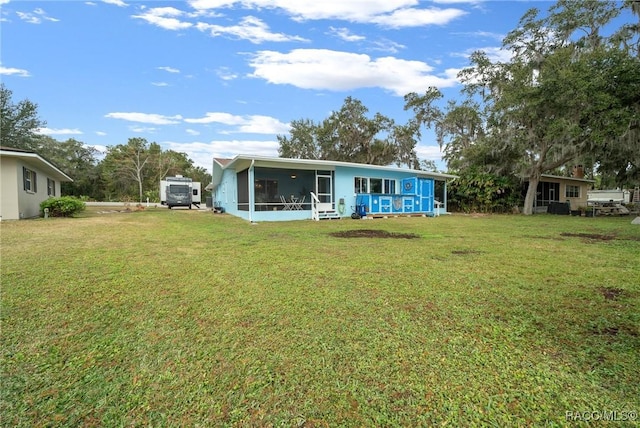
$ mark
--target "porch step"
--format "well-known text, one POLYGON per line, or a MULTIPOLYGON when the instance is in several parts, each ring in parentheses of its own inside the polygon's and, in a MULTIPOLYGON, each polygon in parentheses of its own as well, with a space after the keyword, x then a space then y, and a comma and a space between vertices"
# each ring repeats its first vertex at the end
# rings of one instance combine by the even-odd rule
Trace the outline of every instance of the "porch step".
POLYGON ((337 219, 341 218, 339 214, 335 211, 331 210, 333 211, 319 211, 318 213, 318 217, 320 220, 327 219, 337 219))

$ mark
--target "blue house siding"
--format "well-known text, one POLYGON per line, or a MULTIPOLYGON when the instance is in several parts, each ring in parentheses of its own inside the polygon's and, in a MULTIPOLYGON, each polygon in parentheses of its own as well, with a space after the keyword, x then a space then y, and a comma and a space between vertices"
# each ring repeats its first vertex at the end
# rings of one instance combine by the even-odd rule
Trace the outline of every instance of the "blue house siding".
POLYGON ((450 175, 398 168, 328 161, 239 156, 231 160, 214 160, 213 175, 213 197, 215 206, 224 208, 227 213, 251 221, 274 221, 311 219, 311 192, 315 193, 322 204, 329 204, 337 217, 350 217, 360 204, 366 205, 367 214, 376 215, 422 214, 433 215, 435 211, 434 203, 435 179, 444 182, 455 177, 450 175), (295 199, 299 204, 293 208, 288 203, 295 199))

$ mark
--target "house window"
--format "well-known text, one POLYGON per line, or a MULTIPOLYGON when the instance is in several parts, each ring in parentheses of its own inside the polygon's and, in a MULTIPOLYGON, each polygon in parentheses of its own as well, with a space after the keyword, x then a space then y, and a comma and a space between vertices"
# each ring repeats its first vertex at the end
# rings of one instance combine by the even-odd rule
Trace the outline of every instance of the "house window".
POLYGON ((48 196, 56 196, 55 193, 55 181, 51 179, 47 178, 47 192, 48 196))
POLYGON ((371 193, 383 193, 383 180, 381 179, 375 178, 371 178, 370 181, 370 187, 371 193))
POLYGON ((396 194, 396 181, 392 179, 369 178, 361 177, 355 177, 354 185, 354 189, 355 193, 390 194, 396 194))
POLYGON ((579 198, 580 196, 580 187, 575 185, 566 185, 565 196, 568 198, 579 198))
POLYGON ((384 191, 382 192, 389 194, 394 194, 396 193, 395 189, 396 181, 394 180, 388 179, 384 179, 383 181, 384 191))
POLYGON ((25 191, 33 193, 37 193, 36 175, 35 171, 30 170, 23 166, 23 186, 25 191))
POLYGON ((368 193, 368 178, 360 177, 355 177, 354 193, 368 193))

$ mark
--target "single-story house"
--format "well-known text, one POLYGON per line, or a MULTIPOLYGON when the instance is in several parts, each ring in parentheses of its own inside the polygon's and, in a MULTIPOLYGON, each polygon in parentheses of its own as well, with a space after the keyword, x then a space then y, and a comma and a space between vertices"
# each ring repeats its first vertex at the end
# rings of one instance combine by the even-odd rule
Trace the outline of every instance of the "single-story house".
POLYGON ((40 215, 40 203, 49 198, 61 195, 61 182, 73 182, 71 178, 51 163, 33 151, 4 147, 0 147, 0 220, 10 220, 37 217, 40 215))
POLYGON ((297 159, 239 155, 231 159, 213 159, 212 182, 207 188, 211 190, 214 208, 252 222, 350 217, 354 213, 367 216, 404 215, 422 214, 432 216, 446 213, 446 190, 447 180, 454 180, 456 176, 446 174, 387 166, 382 166, 323 160, 297 159))
MULTIPOLYGON (((570 210, 577 210, 582 206, 587 206, 587 192, 592 188, 595 180, 585 179, 581 168, 574 168, 573 177, 568 177, 542 174, 537 188, 536 197, 533 208, 534 213, 547 212, 550 205, 557 203, 569 203, 570 210)), ((526 186, 529 183, 525 183, 524 193, 526 191, 526 186)))

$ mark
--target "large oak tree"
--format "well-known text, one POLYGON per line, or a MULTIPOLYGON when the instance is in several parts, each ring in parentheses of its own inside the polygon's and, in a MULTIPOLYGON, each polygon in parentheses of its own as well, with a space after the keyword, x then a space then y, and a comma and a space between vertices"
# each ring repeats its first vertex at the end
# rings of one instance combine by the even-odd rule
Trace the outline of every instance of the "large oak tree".
POLYGON ((565 165, 590 156, 605 166, 603 154, 618 150, 616 161, 628 167, 633 160, 625 157, 639 145, 638 132, 634 132, 640 116, 640 61, 627 46, 634 46, 632 33, 621 43, 620 31, 604 37, 604 29, 621 11, 616 2, 592 1, 560 1, 551 8, 548 16, 541 18, 537 9, 532 9, 525 14, 517 27, 504 40, 504 47, 514 54, 509 62, 492 62, 485 53, 477 52, 472 57, 472 66, 461 73, 468 93, 481 99, 487 120, 485 144, 490 145, 492 152, 510 160, 515 152, 518 156, 517 173, 522 173, 529 182, 524 204, 524 214, 531 214, 538 184, 542 174, 554 171, 565 165))

